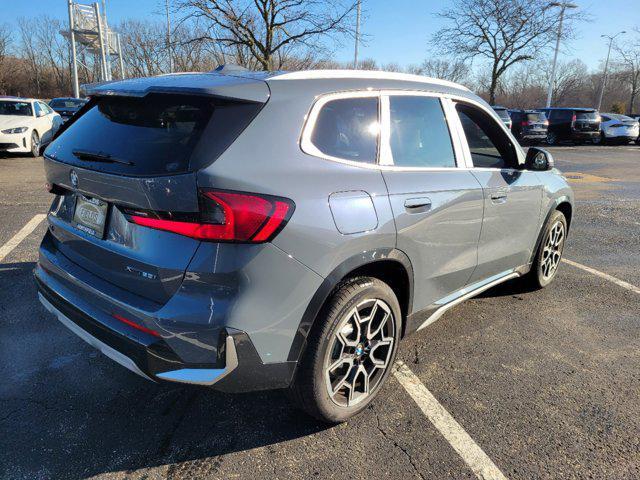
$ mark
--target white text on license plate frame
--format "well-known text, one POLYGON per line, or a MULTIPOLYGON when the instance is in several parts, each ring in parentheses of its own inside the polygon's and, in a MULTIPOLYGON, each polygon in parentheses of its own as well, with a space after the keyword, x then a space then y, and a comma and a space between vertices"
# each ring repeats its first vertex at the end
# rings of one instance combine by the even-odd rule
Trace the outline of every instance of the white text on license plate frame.
POLYGON ((108 210, 108 204, 98 199, 86 197, 82 195, 77 195, 73 219, 73 223, 75 227, 84 232, 99 238, 103 238, 108 210))

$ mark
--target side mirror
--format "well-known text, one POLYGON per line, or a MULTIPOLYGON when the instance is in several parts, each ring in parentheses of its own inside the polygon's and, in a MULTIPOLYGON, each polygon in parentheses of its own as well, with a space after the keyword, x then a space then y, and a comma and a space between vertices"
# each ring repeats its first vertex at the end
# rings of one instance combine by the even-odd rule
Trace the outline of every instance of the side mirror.
POLYGON ((530 147, 527 153, 524 168, 529 170, 540 171, 547 171, 554 168, 554 159, 550 152, 538 147, 530 147))
POLYGON ((41 117, 45 116, 46 114, 45 112, 41 110, 41 111, 38 112, 37 115, 38 118, 41 117))

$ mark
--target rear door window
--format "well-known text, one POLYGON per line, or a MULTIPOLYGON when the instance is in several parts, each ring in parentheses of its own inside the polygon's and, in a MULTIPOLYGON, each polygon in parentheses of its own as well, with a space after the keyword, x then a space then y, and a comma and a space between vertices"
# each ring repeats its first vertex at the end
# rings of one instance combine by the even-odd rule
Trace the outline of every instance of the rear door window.
POLYGON ((318 113, 310 138, 311 148, 307 148, 307 153, 324 155, 335 158, 371 164, 376 163, 379 137, 378 97, 352 97, 350 98, 340 98, 326 102, 318 113))
POLYGON ((56 138, 45 154, 56 160, 103 172, 135 176, 156 176, 189 172, 190 160, 205 130, 208 145, 206 155, 212 160, 221 152, 218 143, 222 142, 228 145, 257 112, 260 107, 240 102, 229 102, 204 96, 151 94, 141 98, 121 97, 102 97, 92 101, 93 105, 56 138))
POLYGON ((390 111, 390 145, 394 165, 404 167, 456 167, 454 151, 449 130, 440 100, 434 97, 393 95, 389 97, 390 111))

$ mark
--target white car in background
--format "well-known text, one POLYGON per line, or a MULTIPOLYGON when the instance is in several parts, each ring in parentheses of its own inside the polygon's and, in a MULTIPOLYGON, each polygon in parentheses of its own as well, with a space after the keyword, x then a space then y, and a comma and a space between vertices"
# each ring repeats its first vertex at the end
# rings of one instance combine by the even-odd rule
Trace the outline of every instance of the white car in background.
POLYGON ((634 141, 638 138, 640 129, 638 120, 632 118, 622 114, 606 113, 601 113, 601 122, 600 126, 601 132, 601 143, 615 142, 626 143, 634 141))
POLYGON ((61 116, 44 102, 34 99, 29 99, 14 97, 6 97, 0 96, 0 152, 27 153, 34 157, 39 156, 41 147, 49 143, 58 129, 63 123, 61 116))

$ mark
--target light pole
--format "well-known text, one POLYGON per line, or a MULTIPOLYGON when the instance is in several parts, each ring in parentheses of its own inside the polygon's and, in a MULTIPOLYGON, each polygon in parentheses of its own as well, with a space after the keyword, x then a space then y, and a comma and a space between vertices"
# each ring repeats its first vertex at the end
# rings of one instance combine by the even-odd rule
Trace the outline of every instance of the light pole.
POLYGON ((360 32, 361 12, 361 0, 357 0, 357 7, 356 26, 355 39, 354 62, 354 69, 358 69, 358 52, 360 32))
POLYGON ((599 111, 601 107, 605 86, 608 67, 612 45, 615 38, 620 35, 626 33, 626 31, 621 31, 612 36, 608 35, 601 35, 601 38, 608 38, 609 42, 608 51, 605 63, 602 81, 597 105, 596 109, 599 111))
POLYGON ((174 68, 173 65, 172 51, 171 42, 171 30, 170 13, 169 4, 168 0, 165 0, 166 20, 167 34, 167 48, 169 64, 169 73, 173 73, 174 68))
POLYGON ((561 2, 553 2, 549 4, 549 7, 560 7, 560 13, 558 30, 551 74, 548 88, 546 106, 548 109, 551 105, 553 90, 553 85, 555 80, 555 76, 557 61, 562 33, 562 29, 565 10, 570 9, 578 8, 578 6, 566 1, 561 2))

